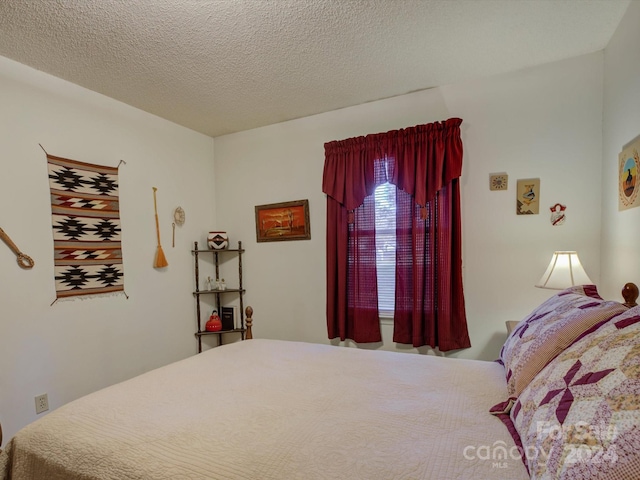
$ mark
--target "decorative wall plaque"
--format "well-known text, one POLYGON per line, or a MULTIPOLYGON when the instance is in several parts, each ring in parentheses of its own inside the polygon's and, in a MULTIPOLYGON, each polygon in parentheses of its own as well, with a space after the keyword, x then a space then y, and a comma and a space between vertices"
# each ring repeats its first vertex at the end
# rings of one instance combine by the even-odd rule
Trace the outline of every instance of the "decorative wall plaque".
POLYGON ((540 191, 540 179, 536 178, 537 179, 519 179, 517 182, 517 215, 537 214, 539 213, 540 191))
POLYGON ((505 173, 495 173, 490 175, 490 191, 501 190, 508 190, 508 175, 505 173))

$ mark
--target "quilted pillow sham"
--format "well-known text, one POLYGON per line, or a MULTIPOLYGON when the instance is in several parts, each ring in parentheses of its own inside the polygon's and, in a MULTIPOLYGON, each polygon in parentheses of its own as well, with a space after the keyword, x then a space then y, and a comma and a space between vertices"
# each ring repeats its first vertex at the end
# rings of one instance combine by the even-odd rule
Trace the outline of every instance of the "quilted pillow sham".
POLYGON ((596 478, 637 480, 640 476, 640 307, 634 307, 621 315, 595 326, 549 364, 524 390, 511 411, 511 420, 520 438, 525 462, 533 480, 559 479, 564 480, 596 478))
POLYGON ((524 320, 518 324, 505 343, 499 356, 505 366, 508 394, 510 398, 515 399, 543 368, 569 345, 573 343, 578 336, 594 325, 625 311, 625 307, 617 302, 603 300, 598 294, 595 285, 575 286, 562 291, 552 297, 539 306, 524 320))

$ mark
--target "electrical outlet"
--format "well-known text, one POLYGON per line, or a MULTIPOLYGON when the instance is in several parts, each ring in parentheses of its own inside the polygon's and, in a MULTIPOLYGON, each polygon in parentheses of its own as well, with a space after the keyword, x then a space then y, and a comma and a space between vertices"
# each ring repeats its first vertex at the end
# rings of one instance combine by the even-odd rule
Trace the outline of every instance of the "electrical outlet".
POLYGON ((48 397, 46 393, 35 397, 36 414, 39 414, 45 411, 49 410, 48 399, 48 397))

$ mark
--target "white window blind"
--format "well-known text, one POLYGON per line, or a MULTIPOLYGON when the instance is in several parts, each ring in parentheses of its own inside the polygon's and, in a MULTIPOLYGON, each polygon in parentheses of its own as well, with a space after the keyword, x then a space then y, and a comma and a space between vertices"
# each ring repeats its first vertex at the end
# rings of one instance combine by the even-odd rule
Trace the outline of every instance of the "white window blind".
POLYGON ((396 209, 395 205, 396 187, 388 182, 377 187, 374 194, 375 200, 376 255, 378 298, 378 306, 380 317, 393 317, 395 298, 396 221, 396 209))

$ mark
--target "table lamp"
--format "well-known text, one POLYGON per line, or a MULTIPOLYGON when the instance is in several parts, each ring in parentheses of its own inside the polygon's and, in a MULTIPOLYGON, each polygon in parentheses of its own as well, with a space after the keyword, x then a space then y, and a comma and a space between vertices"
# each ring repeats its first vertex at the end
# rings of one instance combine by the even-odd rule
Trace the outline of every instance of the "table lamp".
POLYGON ((594 284, 588 276, 581 264, 576 251, 555 251, 547 268, 547 269, 535 287, 542 288, 560 290, 576 285, 594 284))

